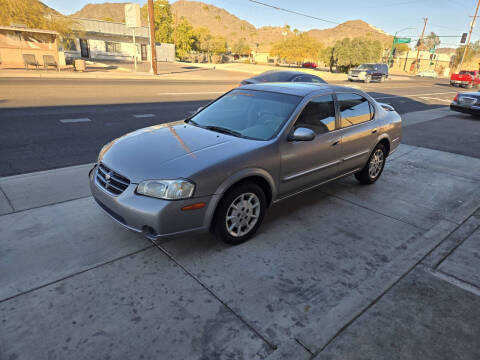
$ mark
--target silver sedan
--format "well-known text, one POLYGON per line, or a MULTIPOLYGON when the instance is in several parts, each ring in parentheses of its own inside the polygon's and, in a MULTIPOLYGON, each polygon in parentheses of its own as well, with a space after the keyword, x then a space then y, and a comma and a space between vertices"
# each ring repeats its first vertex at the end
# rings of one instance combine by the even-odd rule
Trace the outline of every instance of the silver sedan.
POLYGON ((101 150, 97 163, 90 173, 90 187, 95 200, 114 219, 126 227, 154 239, 211 231, 227 243, 239 244, 253 236, 258 229, 269 205, 338 178, 353 174, 361 184, 373 184, 381 175, 387 158, 399 145, 401 138, 401 118, 391 106, 378 103, 366 93, 356 89, 325 84, 299 83, 270 83, 243 86, 230 91, 184 120, 148 127, 125 135, 109 143, 101 150))

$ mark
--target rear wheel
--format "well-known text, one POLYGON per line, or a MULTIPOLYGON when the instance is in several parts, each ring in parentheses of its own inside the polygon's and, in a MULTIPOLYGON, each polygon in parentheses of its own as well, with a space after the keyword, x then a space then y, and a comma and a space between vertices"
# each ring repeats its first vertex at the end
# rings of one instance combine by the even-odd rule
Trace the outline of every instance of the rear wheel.
POLYGON ((217 209, 214 221, 214 231, 216 235, 226 243, 234 245, 242 243, 251 238, 258 229, 264 217, 266 206, 266 198, 264 192, 258 185, 249 182, 241 184, 228 191, 222 199, 217 209))
POLYGON ((381 176, 384 167, 387 154, 386 155, 386 150, 384 145, 380 143, 375 148, 371 154, 369 159, 367 163, 363 169, 355 174, 356 179, 362 184, 372 184, 381 176))

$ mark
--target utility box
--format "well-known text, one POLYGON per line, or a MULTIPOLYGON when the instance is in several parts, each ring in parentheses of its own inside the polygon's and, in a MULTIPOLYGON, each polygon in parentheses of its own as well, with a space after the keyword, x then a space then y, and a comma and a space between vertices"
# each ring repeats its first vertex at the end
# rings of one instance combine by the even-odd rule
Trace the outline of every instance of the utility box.
POLYGON ((81 59, 76 59, 74 62, 74 67, 75 71, 79 71, 84 72, 86 69, 86 65, 85 60, 81 59))

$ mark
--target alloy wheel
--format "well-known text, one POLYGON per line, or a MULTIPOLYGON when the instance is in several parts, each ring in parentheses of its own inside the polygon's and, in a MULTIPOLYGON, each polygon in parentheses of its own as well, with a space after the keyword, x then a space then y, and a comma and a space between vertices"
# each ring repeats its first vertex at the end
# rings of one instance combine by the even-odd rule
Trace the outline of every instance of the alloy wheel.
POLYGON ((380 173, 383 167, 384 160, 384 153, 381 149, 377 149, 374 153, 370 161, 369 166, 369 176, 373 179, 375 179, 380 173))

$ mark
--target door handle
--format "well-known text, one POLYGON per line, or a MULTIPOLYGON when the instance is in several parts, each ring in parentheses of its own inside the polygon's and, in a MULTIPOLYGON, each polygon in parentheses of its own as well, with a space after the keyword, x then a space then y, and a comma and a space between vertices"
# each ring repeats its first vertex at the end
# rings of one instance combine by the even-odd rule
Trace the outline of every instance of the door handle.
POLYGON ((339 140, 334 141, 331 145, 332 146, 336 146, 339 142, 339 140))
POLYGON ((372 135, 373 134, 377 133, 378 129, 373 129, 372 131, 372 135))

